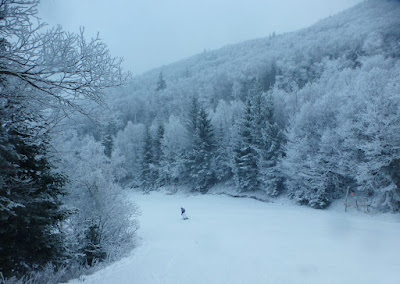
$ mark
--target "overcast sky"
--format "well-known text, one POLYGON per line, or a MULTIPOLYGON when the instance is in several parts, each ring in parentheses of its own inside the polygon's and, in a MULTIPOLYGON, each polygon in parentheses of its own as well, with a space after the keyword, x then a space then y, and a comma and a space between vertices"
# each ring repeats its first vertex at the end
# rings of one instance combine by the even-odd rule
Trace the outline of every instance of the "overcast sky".
POLYGON ((43 20, 51 25, 61 24, 67 30, 77 32, 80 26, 85 26, 88 36, 94 36, 98 31, 103 40, 109 47, 114 56, 125 57, 124 67, 134 74, 139 74, 156 67, 170 63, 201 52, 205 49, 216 49, 225 45, 266 36, 274 32, 278 34, 292 31, 309 26, 321 19, 333 15, 362 1, 361 0, 223 0, 42 0, 39 13, 43 20))

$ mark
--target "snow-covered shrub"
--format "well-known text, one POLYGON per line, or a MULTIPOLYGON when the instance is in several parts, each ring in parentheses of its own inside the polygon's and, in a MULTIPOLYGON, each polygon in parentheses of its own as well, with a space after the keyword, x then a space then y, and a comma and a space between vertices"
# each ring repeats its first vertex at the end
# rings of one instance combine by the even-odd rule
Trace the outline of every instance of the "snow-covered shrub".
POLYGON ((65 225, 65 230, 69 232, 71 239, 72 252, 79 258, 83 257, 83 261, 90 264, 96 259, 104 260, 105 258, 114 259, 129 251, 134 246, 134 233, 139 226, 133 218, 137 213, 137 207, 127 198, 126 194, 116 182, 113 173, 113 165, 104 153, 104 146, 89 136, 79 138, 75 132, 68 132, 58 136, 54 142, 60 146, 59 155, 60 153, 59 167, 67 176, 69 180, 66 186, 67 194, 64 198, 65 206, 74 211, 65 225), (75 254, 79 250, 82 254, 75 254))

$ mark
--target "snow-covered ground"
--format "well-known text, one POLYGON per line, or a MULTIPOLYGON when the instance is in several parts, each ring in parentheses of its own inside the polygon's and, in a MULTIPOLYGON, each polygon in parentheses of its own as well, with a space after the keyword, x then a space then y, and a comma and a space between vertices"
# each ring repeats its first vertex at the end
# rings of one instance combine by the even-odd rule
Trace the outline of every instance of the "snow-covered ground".
POLYGON ((345 213, 338 209, 325 211, 285 204, 260 202, 252 199, 236 198, 219 195, 186 196, 182 194, 170 195, 156 192, 149 195, 131 194, 141 209, 139 236, 141 240, 138 247, 133 251, 132 255, 92 275, 75 280, 70 283, 141 283, 283 283, 386 283, 400 283, 400 220, 398 215, 377 215, 373 216, 353 211, 345 213), (185 207, 190 220, 185 221, 180 218, 180 206, 185 207))

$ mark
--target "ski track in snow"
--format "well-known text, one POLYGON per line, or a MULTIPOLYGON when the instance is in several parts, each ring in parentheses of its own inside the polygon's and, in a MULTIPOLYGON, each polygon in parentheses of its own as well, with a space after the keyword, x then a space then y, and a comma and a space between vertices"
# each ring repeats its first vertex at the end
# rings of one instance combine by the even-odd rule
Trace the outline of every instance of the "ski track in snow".
POLYGON ((68 283, 175 283, 342 283, 374 283, 400 283, 400 224, 398 215, 379 215, 371 216, 354 211, 347 213, 337 210, 322 211, 298 206, 273 203, 265 203, 250 199, 211 195, 186 196, 181 194, 169 195, 157 192, 146 195, 132 193, 132 197, 141 209, 139 236, 139 245, 129 256, 91 275, 82 277, 68 283), (182 220, 180 214, 180 206, 186 209, 189 220, 182 220))

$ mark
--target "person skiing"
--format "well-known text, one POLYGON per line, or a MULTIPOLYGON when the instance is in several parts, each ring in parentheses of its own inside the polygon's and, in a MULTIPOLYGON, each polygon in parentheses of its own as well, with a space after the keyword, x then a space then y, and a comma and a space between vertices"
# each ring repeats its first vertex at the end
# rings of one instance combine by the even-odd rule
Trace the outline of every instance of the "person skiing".
POLYGON ((185 213, 185 210, 182 206, 181 209, 181 215, 183 219, 183 220, 187 220, 188 218, 185 213))

